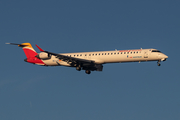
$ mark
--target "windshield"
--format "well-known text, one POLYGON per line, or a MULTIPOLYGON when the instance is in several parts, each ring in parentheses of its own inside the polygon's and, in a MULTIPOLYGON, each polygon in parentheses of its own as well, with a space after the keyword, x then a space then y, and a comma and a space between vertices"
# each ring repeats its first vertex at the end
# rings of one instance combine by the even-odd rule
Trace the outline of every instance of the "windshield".
POLYGON ((152 50, 152 52, 160 52, 161 54, 161 51, 157 50, 152 50))

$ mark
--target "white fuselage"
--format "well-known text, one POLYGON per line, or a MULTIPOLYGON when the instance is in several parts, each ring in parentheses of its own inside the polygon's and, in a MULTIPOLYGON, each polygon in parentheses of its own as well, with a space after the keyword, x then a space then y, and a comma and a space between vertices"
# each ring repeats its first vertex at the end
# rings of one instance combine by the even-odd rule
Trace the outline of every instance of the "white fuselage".
MULTIPOLYGON (((133 62, 150 61, 163 61, 167 59, 169 57, 159 51, 155 49, 137 49, 135 50, 124 50, 106 51, 89 52, 71 53, 65 53, 60 55, 66 55, 71 57, 83 59, 95 61, 95 63, 100 64, 110 63, 133 62)), ((70 64, 64 61, 59 60, 59 59, 52 55, 51 59, 45 60, 42 61, 48 66, 56 66, 61 65, 66 66, 70 66, 70 64)))

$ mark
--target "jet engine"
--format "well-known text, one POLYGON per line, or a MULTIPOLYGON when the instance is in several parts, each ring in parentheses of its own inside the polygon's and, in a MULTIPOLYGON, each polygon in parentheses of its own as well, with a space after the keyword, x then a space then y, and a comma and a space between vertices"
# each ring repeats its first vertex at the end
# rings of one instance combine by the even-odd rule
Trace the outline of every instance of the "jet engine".
POLYGON ((37 55, 35 56, 38 58, 44 60, 50 59, 51 57, 51 55, 45 52, 42 52, 37 55))

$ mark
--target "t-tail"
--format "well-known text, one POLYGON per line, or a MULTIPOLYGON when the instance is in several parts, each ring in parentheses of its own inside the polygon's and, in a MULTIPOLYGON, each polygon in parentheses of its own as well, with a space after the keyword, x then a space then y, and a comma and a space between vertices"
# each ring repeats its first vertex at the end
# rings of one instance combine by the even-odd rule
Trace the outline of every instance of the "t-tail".
POLYGON ((27 62, 40 65, 45 65, 45 63, 40 59, 36 57, 38 54, 33 48, 31 44, 29 43, 15 44, 17 43, 7 43, 5 44, 18 45, 20 48, 21 46, 27 58, 23 60, 26 62, 27 62))

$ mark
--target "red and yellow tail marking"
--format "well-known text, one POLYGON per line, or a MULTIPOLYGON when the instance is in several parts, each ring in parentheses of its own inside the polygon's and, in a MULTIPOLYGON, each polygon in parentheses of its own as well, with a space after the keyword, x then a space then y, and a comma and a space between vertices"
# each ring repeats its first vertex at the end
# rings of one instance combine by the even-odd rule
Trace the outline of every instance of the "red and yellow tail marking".
MULTIPOLYGON (((22 48, 27 58, 27 62, 28 62, 41 65, 45 65, 45 64, 42 60, 37 58, 37 57, 35 56, 39 54, 35 51, 30 43, 24 43, 20 44, 25 46, 23 47, 22 48)), ((19 44, 18 46, 20 46, 19 44)))

